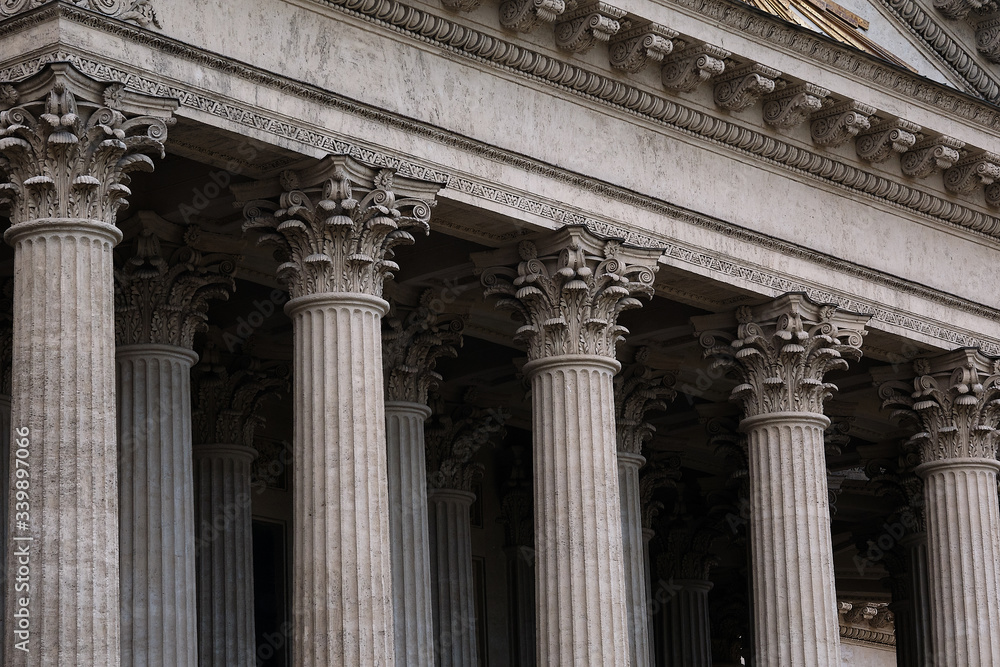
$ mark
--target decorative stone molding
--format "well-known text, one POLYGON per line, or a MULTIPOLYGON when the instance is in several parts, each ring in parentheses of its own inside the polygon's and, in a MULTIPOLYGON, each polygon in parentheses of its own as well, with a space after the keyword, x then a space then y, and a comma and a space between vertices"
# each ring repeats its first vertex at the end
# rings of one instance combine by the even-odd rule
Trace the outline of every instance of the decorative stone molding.
POLYGON ((464 322, 460 317, 450 319, 431 307, 438 292, 432 289, 423 291, 418 306, 404 314, 398 306, 393 303, 389 315, 383 319, 383 366, 386 385, 386 400, 426 404, 428 391, 441 380, 441 376, 433 370, 438 358, 448 356, 457 357, 457 348, 461 347, 464 322))
POLYGON ((634 363, 625 367, 615 378, 615 393, 616 427, 618 442, 617 451, 641 456, 643 445, 651 439, 656 428, 645 419, 648 412, 666 410, 668 401, 672 401, 676 396, 676 392, 673 388, 676 378, 674 374, 658 372, 646 365, 649 355, 649 348, 643 347, 636 350, 634 363))
POLYGON ((742 306, 733 314, 703 316, 692 318, 706 357, 713 359, 712 368, 721 368, 738 377, 739 383, 732 391, 731 399, 742 404, 745 417, 781 412, 804 412, 822 414, 824 401, 836 390, 836 386, 823 380, 828 371, 848 369, 848 360, 860 360, 865 325, 871 316, 843 311, 831 304, 816 304, 802 293, 791 293, 756 307, 742 306), (736 336, 718 331, 722 323, 737 324, 736 336))
POLYGON ((990 206, 996 207, 1000 207, 1000 183, 995 182, 986 187, 985 192, 986 203, 990 206))
POLYGON ((991 62, 1000 63, 1000 14, 994 13, 985 20, 979 21, 976 25, 976 46, 978 51, 991 62))
POLYGON ((719 530, 700 522, 692 521, 687 525, 675 525, 666 530, 657 531, 657 539, 663 548, 657 558, 657 570, 660 577, 669 581, 698 580, 710 580, 710 569, 717 564, 719 560, 712 554, 712 543, 719 535, 719 530))
POLYGON ((150 229, 143 229, 136 240, 133 254, 115 270, 116 341, 119 346, 154 343, 192 349, 194 334, 207 329, 207 312, 210 299, 226 300, 235 288, 236 257, 215 253, 205 254, 185 243, 166 257, 159 238, 150 229))
MULTIPOLYGON (((81 7, 123 21, 134 22, 140 26, 147 27, 152 24, 157 28, 161 27, 159 23, 151 0, 65 0, 81 7)), ((6 0, 0 7, 0 20, 6 19, 48 3, 53 0, 6 0)))
POLYGON ((863 130, 868 130, 870 126, 870 118, 876 111, 875 107, 853 100, 848 100, 832 105, 813 114, 810 129, 813 142, 821 146, 834 147, 844 144, 863 130))
POLYGON ((824 432, 824 443, 826 456, 839 456, 843 454, 844 449, 850 442, 851 438, 849 433, 852 425, 853 417, 835 417, 831 416, 829 425, 824 432))
POLYGON ((920 431, 911 439, 920 447, 922 463, 960 458, 978 458, 995 460, 997 453, 996 431, 1000 417, 1000 360, 986 355, 976 349, 964 348, 928 359, 919 359, 914 362, 912 385, 898 380, 884 380, 879 385, 879 394, 883 399, 883 408, 894 407, 893 415, 906 418, 915 422, 920 431))
MULTIPOLYGON (((259 411, 262 403, 288 391, 290 370, 285 363, 261 360, 252 356, 242 356, 224 363, 220 353, 213 345, 208 345, 201 355, 200 362, 192 368, 191 378, 193 403, 192 420, 193 445, 221 444, 253 447, 255 430, 265 423, 259 411)), ((252 355, 252 350, 245 346, 244 355, 252 355)))
POLYGON ((821 109, 825 98, 831 93, 826 89, 807 82, 798 85, 788 86, 768 96, 763 108, 763 119, 765 123, 774 127, 785 129, 793 127, 803 122, 813 113, 821 109))
POLYGON ((894 630, 894 614, 889 609, 888 603, 853 603, 841 601, 838 605, 840 636, 849 639, 887 646, 896 646, 894 630))
POLYGON ((673 44, 671 40, 679 35, 676 31, 661 25, 645 21, 633 21, 632 27, 617 33, 610 38, 609 51, 610 64, 613 68, 636 74, 652 63, 659 63, 673 51, 673 44))
POLYGON ((500 22, 503 27, 520 32, 530 32, 541 23, 554 23, 559 16, 563 13, 566 7, 564 0, 505 0, 500 7, 500 22))
POLYGON ((957 194, 968 194, 981 185, 988 186, 1000 178, 1000 155, 986 151, 976 151, 959 160, 956 164, 944 172, 944 185, 948 191, 957 194))
POLYGON ((478 8, 481 4, 483 0, 441 0, 445 7, 454 11, 466 12, 470 12, 478 8))
POLYGON ((592 2, 583 4, 559 17, 561 21, 555 25, 555 39, 558 47, 574 53, 584 53, 598 42, 608 42, 612 36, 619 32, 621 25, 620 20, 626 15, 625 11, 602 2, 592 2))
POLYGON ((677 488, 681 478, 681 460, 679 456, 671 455, 671 456, 652 458, 641 468, 639 481, 640 499, 642 510, 642 525, 644 529, 651 529, 656 518, 664 507, 661 502, 654 500, 654 496, 659 489, 666 488, 677 488))
POLYGON ((152 171, 154 165, 148 154, 163 157, 168 125, 177 102, 134 93, 115 86, 117 108, 109 108, 104 101, 108 86, 83 75, 67 63, 52 63, 48 68, 27 80, 5 85, 0 90, 0 173, 5 174, 6 182, 0 182, 0 204, 9 203, 11 221, 14 226, 29 220, 51 218, 101 220, 112 223, 129 193, 129 174, 137 170, 152 171))
POLYGON ((987 4, 987 0, 934 0, 933 4, 936 9, 949 18, 958 20, 965 19, 971 11, 978 10, 987 4))
POLYGON ((602 240, 583 227, 569 226, 552 234, 543 241, 523 241, 516 247, 520 260, 516 270, 495 264, 512 260, 510 249, 474 255, 473 259, 481 271, 486 296, 498 295, 497 308, 509 310, 520 316, 524 323, 515 333, 515 339, 526 343, 531 361, 564 354, 601 355, 614 358, 616 345, 628 331, 617 323, 618 313, 641 305, 636 296, 652 297, 653 282, 660 250, 628 247, 617 240, 602 240))
POLYGON ((675 45, 675 53, 664 59, 661 71, 661 80, 664 87, 679 92, 691 92, 699 85, 714 76, 718 76, 724 72, 725 66, 724 60, 730 56, 730 52, 717 46, 705 44, 684 47, 679 40, 675 45))
POLYGON ((871 125, 870 129, 859 134, 856 143, 856 149, 859 157, 863 160, 874 163, 880 163, 886 160, 894 153, 903 154, 916 143, 916 135, 922 128, 917 124, 901 119, 879 120, 871 125))
POLYGON ((900 162, 902 171, 905 175, 915 178, 924 178, 940 171, 948 170, 960 160, 961 156, 959 152, 966 144, 962 141, 946 136, 924 138, 919 141, 909 150, 901 156, 900 162))
POLYGON ((483 409, 470 404, 475 398, 475 390, 468 390, 462 404, 450 414, 439 414, 435 423, 425 429, 426 456, 428 471, 428 486, 432 489, 446 489, 471 492, 473 483, 483 472, 483 465, 472 462, 472 458, 481 447, 495 438, 502 439, 506 433, 504 425, 510 414, 505 408, 483 409))
POLYGON ((410 229, 429 233, 429 218, 440 185, 399 176, 392 169, 381 169, 363 164, 343 154, 323 158, 313 169, 283 172, 278 179, 259 182, 246 188, 234 188, 234 192, 279 197, 277 204, 268 198, 251 201, 244 205, 244 230, 254 229, 262 232, 258 243, 276 246, 287 258, 278 268, 278 277, 288 285, 292 297, 335 292, 361 293, 381 296, 384 282, 399 267, 392 260, 394 247, 414 243, 410 229))
POLYGON ((725 72, 717 77, 714 89, 714 99, 716 104, 731 111, 742 111, 754 105, 763 96, 773 92, 776 85, 776 79, 782 74, 778 70, 756 63, 750 63, 725 72))

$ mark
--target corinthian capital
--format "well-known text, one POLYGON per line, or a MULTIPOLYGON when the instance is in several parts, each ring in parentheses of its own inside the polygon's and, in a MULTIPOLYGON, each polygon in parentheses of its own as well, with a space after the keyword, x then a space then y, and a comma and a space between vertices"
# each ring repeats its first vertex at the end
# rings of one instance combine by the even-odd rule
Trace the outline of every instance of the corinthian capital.
POLYGON ((826 374, 833 370, 848 368, 848 361, 860 359, 865 325, 871 316, 838 310, 835 305, 814 303, 801 293, 789 293, 761 306, 739 308, 733 313, 692 318, 706 357, 713 359, 713 368, 723 368, 739 381, 730 398, 742 405, 745 417, 784 411, 822 413, 824 401, 837 389, 834 384, 825 381, 826 374))
POLYGON ((505 409, 484 409, 471 405, 470 401, 474 399, 474 391, 470 390, 466 395, 464 403, 451 413, 440 415, 435 424, 425 430, 426 456, 428 471, 428 485, 434 489, 447 489, 471 491, 473 481, 483 473, 482 465, 471 461, 473 457, 480 448, 494 438, 503 438, 505 434, 504 425, 509 415, 505 409))
POLYGON ((428 289, 422 295, 418 307, 404 314, 394 303, 388 317, 383 319, 383 362, 387 401, 403 401, 426 404, 428 391, 441 380, 441 376, 433 370, 437 359, 446 356, 457 356, 457 347, 461 347, 464 323, 461 319, 444 316, 431 306, 436 302, 436 290, 428 289))
POLYGON ((996 436, 1000 410, 1000 360, 985 355, 977 349, 964 348, 929 359, 917 359, 913 365, 913 379, 908 382, 897 379, 886 380, 887 373, 873 372, 885 407, 895 407, 894 415, 910 419, 919 430, 910 440, 919 445, 923 463, 960 458, 977 458, 996 459, 997 444, 996 436))
POLYGON ((28 80, 0 86, 0 193, 0 202, 9 205, 13 225, 36 219, 61 218, 96 220, 113 225, 118 210, 126 204, 130 172, 153 170, 153 163, 148 154, 163 156, 163 144, 176 102, 128 92, 118 84, 107 85, 84 76, 65 63, 54 63, 28 80), (116 94, 106 96, 106 89, 114 87, 116 94))
POLYGON ((641 453, 644 443, 651 439, 656 428, 645 419, 648 412, 666 410, 667 402, 676 398, 676 391, 672 388, 676 379, 673 374, 658 372, 646 365, 649 353, 648 348, 643 347, 636 351, 634 363, 625 367, 615 378, 616 427, 619 451, 637 455, 641 453))
POLYGON ((640 492, 640 502, 642 509, 642 525, 644 529, 651 529, 654 521, 664 507, 663 503, 653 498, 661 488, 677 488, 682 475, 680 457, 672 455, 664 457, 651 458, 640 470, 639 488, 640 492))
POLYGON ((206 330, 209 299, 226 300, 235 286, 233 277, 236 269, 235 257, 218 253, 204 253, 185 243, 171 253, 164 253, 159 237, 150 229, 143 229, 137 237, 132 255, 115 270, 116 341, 119 346, 152 343, 177 346, 191 350, 195 333, 206 330))
POLYGON ((347 156, 339 155, 326 157, 313 169, 283 172, 279 178, 232 188, 238 198, 250 201, 244 205, 245 228, 261 231, 259 242, 276 246, 284 259, 276 274, 288 285, 292 298, 312 294, 347 292, 381 296, 384 282, 399 266, 392 260, 395 247, 414 243, 411 230, 429 234, 429 219, 439 184, 398 176, 392 169, 382 169, 362 164, 347 156))
POLYGON ((544 242, 523 241, 517 246, 516 257, 510 248, 473 256, 481 272, 486 296, 500 295, 496 307, 513 311, 524 323, 515 334, 515 339, 526 342, 530 359, 534 360, 566 354, 587 354, 614 357, 616 344, 629 331, 616 323, 621 311, 642 306, 636 296, 651 297, 660 249, 628 248, 619 241, 599 239, 583 226, 569 226, 553 234, 544 242), (515 269, 497 265, 515 261, 520 258, 515 269))
POLYGON ((209 346, 203 351, 200 362, 192 370, 192 391, 193 403, 192 420, 194 444, 216 444, 253 446, 255 430, 265 422, 259 411, 263 401, 289 390, 289 370, 286 364, 271 361, 265 362, 251 356, 238 357, 224 361, 215 346, 209 346))

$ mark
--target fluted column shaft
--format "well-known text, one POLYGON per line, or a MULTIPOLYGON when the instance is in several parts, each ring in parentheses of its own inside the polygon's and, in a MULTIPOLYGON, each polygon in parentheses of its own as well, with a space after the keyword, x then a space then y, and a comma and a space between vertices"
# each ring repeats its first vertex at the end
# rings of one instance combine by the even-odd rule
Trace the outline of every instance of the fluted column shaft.
POLYGON ((352 293, 326 293, 297 297, 285 305, 293 324, 294 345, 293 388, 295 419, 293 439, 293 587, 293 663, 303 667, 338 665, 390 667, 394 666, 391 570, 384 399, 380 321, 388 304, 378 297, 352 293))
POLYGON ((6 617, 9 621, 4 664, 13 666, 90 665, 119 665, 120 639, 117 454, 115 433, 113 268, 112 249, 122 236, 114 226, 93 220, 42 219, 17 224, 4 235, 15 249, 11 423, 17 460, 25 460, 28 477, 18 479, 26 488, 18 488, 13 469, 8 528, 6 617), (26 606, 22 607, 14 588, 20 578, 31 587, 26 606), (14 519, 20 510, 30 514, 22 524, 14 519))
POLYGON ((612 379, 620 365, 612 358, 587 355, 565 355, 531 361, 523 368, 532 381, 532 399, 536 550, 536 578, 538 665, 614 667, 630 665, 616 444, 613 387, 612 379))
MULTIPOLYGON (((5 518, 0 523, 0 554, 4 554, 0 559, 0 582, 6 581, 6 555, 8 551, 7 534, 7 519, 9 506, 10 474, 10 467, 11 408, 10 395, 0 395, 0 517, 5 518)), ((5 586, 0 585, 0 656, 3 656, 3 648, 7 640, 6 612, 4 603, 6 596, 5 586)))
POLYGON ((439 667, 464 667, 478 664, 474 590, 471 542, 471 508, 476 495, 465 491, 446 489, 433 489, 428 495, 429 508, 430 558, 432 577, 432 604, 434 611, 435 639, 435 654, 439 667))
MULTIPOLYGON (((643 547, 643 571, 645 582, 645 589, 644 610, 647 626, 647 634, 649 650, 649 658, 648 665, 655 665, 656 649, 653 639, 655 630, 653 613, 650 606, 653 600, 653 590, 652 581, 653 577, 651 564, 650 543, 655 534, 654 530, 644 527, 642 531, 643 547)), ((644 667, 644 665, 636 665, 632 667, 644 667)))
POLYGON ((750 531, 753 574, 755 650, 757 664, 772 667, 832 667, 840 665, 839 636, 823 432, 830 422, 826 416, 813 413, 778 412, 745 418, 740 426, 748 435, 750 491, 750 531))
POLYGON ((432 411, 424 404, 400 401, 387 401, 385 405, 388 466, 389 512, 393 594, 395 651, 399 664, 416 667, 428 667, 434 664, 434 631, 431 601, 431 578, 428 527, 427 479, 424 434, 424 424, 432 411))
POLYGON ((617 456, 620 493, 623 554, 631 661, 632 666, 644 667, 650 663, 650 651, 646 608, 647 580, 639 483, 639 469, 646 461, 641 455, 618 451, 617 456))
POLYGON ((534 667, 536 658, 535 596, 534 551, 530 546, 508 546, 503 550, 507 559, 508 592, 508 609, 511 641, 510 646, 513 667, 534 667))
POLYGON ((198 653, 198 667, 256 667, 254 615, 252 518, 251 495, 251 466, 257 451, 242 445, 195 445, 194 450, 194 479, 196 514, 198 653))
POLYGON ((182 347, 158 344, 120 346, 117 351, 117 392, 119 419, 119 465, 121 516, 120 536, 121 560, 122 666, 196 667, 197 663, 194 494, 193 475, 190 370, 198 355, 182 347))
POLYGON ((982 667, 1000 664, 1000 552, 1000 512, 998 508, 997 473, 1000 463, 992 459, 957 458, 922 464, 916 471, 925 479, 928 569, 933 637, 934 665, 938 667, 982 667))
POLYGON ((896 654, 898 667, 930 667, 933 653, 931 646, 931 610, 929 600, 928 580, 927 535, 922 532, 904 537, 901 541, 901 547, 905 553, 907 570, 905 575, 906 599, 894 600, 890 607, 894 615, 894 629, 896 641, 896 654))
POLYGON ((676 580, 671 582, 675 589, 672 596, 665 606, 663 616, 664 628, 665 666, 670 667, 712 667, 711 641, 708 600, 708 594, 712 587, 712 582, 696 580, 676 580))

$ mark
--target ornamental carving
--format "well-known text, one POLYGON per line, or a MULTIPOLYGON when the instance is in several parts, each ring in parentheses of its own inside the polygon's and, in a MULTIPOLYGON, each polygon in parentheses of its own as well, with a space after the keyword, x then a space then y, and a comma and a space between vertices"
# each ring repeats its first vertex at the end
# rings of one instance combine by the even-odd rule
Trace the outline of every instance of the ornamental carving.
POLYGON ((996 63, 1000 63, 1000 15, 995 14, 988 19, 977 23, 976 28, 976 48, 985 57, 992 62, 996 63))
POLYGON ((980 9, 987 4, 987 0, 934 0, 933 4, 935 8, 947 17, 953 19, 965 19, 971 11, 980 9))
POLYGON ((653 498, 660 489, 667 488, 677 489, 682 475, 680 456, 671 456, 652 458, 640 469, 639 482, 640 504, 642 515, 642 528, 651 530, 654 522, 664 507, 663 503, 653 498))
POLYGON ((143 229, 136 239, 131 255, 126 259, 122 258, 129 246, 124 244, 116 254, 119 258, 115 272, 116 341, 118 346, 153 343, 176 346, 191 349, 195 333, 207 330, 207 313, 210 299, 226 300, 235 288, 234 277, 236 266, 235 256, 218 253, 204 253, 185 243, 172 252, 165 252, 157 235, 149 229, 143 229))
POLYGON ((449 489, 471 492, 474 481, 483 475, 483 466, 471 460, 481 447, 492 440, 502 440, 506 434, 504 425, 510 415, 505 408, 484 409, 475 406, 470 402, 476 399, 474 390, 469 390, 465 395, 463 404, 449 414, 437 409, 438 416, 433 425, 425 427, 425 437, 428 486, 432 489, 449 489))
POLYGON ((894 407, 893 416, 914 423, 919 430, 910 440, 919 447, 923 463, 960 458, 981 458, 995 460, 997 448, 996 433, 1000 412, 1000 360, 985 355, 977 349, 964 348, 929 359, 917 359, 913 365, 914 378, 910 382, 890 380, 879 383, 879 394, 883 401, 883 408, 894 407))
POLYGON ((325 157, 315 168, 299 171, 285 171, 276 179, 234 189, 238 194, 249 193, 269 197, 247 202, 244 207, 244 230, 259 230, 259 244, 276 246, 283 260, 277 271, 278 278, 287 284, 292 297, 335 292, 362 293, 381 297, 385 280, 391 278, 398 265, 392 260, 395 247, 415 243, 411 231, 429 234, 429 219, 439 184, 398 176, 391 170, 364 165, 345 155, 325 157))
POLYGON ((729 399, 741 404, 744 417, 781 412, 806 412, 822 414, 824 401, 838 389, 824 378, 832 370, 847 370, 850 361, 860 360, 865 325, 871 316, 838 310, 835 305, 814 303, 802 293, 790 293, 761 306, 738 308, 734 314, 692 317, 707 359, 712 359, 712 369, 723 369, 739 381, 729 399), (734 323, 735 336, 730 328, 734 323))
POLYGON ((674 374, 658 372, 647 365, 649 353, 648 348, 643 347, 636 350, 634 363, 627 366, 615 377, 615 395, 617 446, 618 451, 637 455, 641 454, 644 444, 652 439, 656 428, 645 419, 648 412, 667 410, 667 401, 671 401, 677 396, 673 387, 677 378, 674 374))
POLYGON ((754 105, 763 96, 773 92, 776 85, 776 79, 782 74, 778 70, 756 63, 752 63, 727 71, 717 77, 714 89, 714 102, 721 107, 735 112, 742 111, 754 105))
POLYGON ((850 431, 855 417, 830 416, 830 425, 824 430, 824 442, 825 454, 828 458, 842 455, 845 449, 851 443, 850 431))
POLYGON ((712 77, 722 74, 725 70, 724 60, 729 57, 730 52, 717 46, 706 44, 682 47, 679 41, 675 46, 675 53, 664 60, 661 70, 661 80, 664 87, 679 92, 691 92, 699 85, 712 77))
POLYGON ((710 569, 719 562, 712 549, 712 544, 720 534, 719 529, 704 522, 691 521, 672 526, 667 530, 659 532, 659 542, 662 548, 657 558, 657 570, 659 577, 668 581, 699 580, 710 580, 710 569))
POLYGON ((446 317, 432 307, 436 300, 437 291, 429 288, 421 296, 418 307, 405 311, 393 303, 389 315, 383 319, 382 329, 383 351, 383 364, 387 401, 402 401, 426 404, 428 392, 442 379, 434 370, 437 358, 457 356, 457 348, 462 346, 463 319, 446 317))
POLYGON ((119 109, 108 108, 103 101, 106 86, 79 73, 67 63, 54 63, 30 79, 3 86, 0 102, 0 204, 8 204, 13 225, 40 218, 76 218, 114 223, 118 210, 127 204, 129 174, 135 171, 152 171, 153 163, 149 155, 163 157, 167 130, 176 101, 159 99, 123 90, 119 109))
POLYGON ((500 22, 503 27, 520 32, 530 32, 541 23, 554 23, 559 16, 563 13, 566 7, 564 0, 505 0, 500 7, 500 22))
POLYGON ((739 432, 738 417, 721 416, 708 419, 706 425, 709 446, 715 455, 723 459, 728 476, 727 485, 733 487, 736 491, 738 498, 749 498, 749 460, 747 448, 746 436, 739 432))
POLYGON ((921 461, 920 448, 915 441, 907 440, 901 444, 898 457, 891 460, 881 459, 867 461, 865 465, 865 474, 875 485, 876 494, 888 503, 892 512, 889 519, 900 522, 904 528, 915 533, 925 531, 924 507, 925 503, 922 479, 915 472, 921 461))
POLYGON ((266 362, 251 356, 252 350, 244 346, 244 356, 234 357, 226 363, 215 346, 209 345, 202 353, 200 362, 192 368, 192 428, 194 444, 229 444, 253 447, 255 430, 265 424, 260 409, 264 402, 289 391, 289 368, 285 363, 270 361, 266 362))
MULTIPOLYGON (((132 22, 144 27, 151 25, 161 28, 152 5, 152 0, 66 0, 76 6, 100 13, 124 21, 132 22)), ((0 5, 0 20, 8 18, 51 2, 53 0, 4 0, 0 5)))
POLYGON ((985 192, 985 197, 987 205, 994 207, 1000 207, 1000 183, 996 182, 986 187, 985 192))
POLYGON ((765 123, 774 127, 786 129, 793 127, 803 122, 813 113, 821 109, 825 99, 829 94, 828 90, 809 83, 804 83, 794 86, 788 86, 768 96, 763 107, 763 119, 765 123))
POLYGON ((902 171, 905 175, 915 178, 924 178, 938 172, 948 170, 959 161, 961 157, 959 151, 966 145, 962 141, 946 136, 924 138, 919 141, 908 151, 901 156, 900 162, 902 171))
POLYGON ((888 159, 891 155, 904 153, 916 143, 916 133, 920 132, 921 126, 903 119, 880 120, 872 124, 871 128, 859 134, 856 143, 857 154, 863 160, 874 163, 881 163, 888 159))
POLYGON ((633 21, 633 27, 624 31, 620 31, 610 39, 609 50, 610 63, 613 68, 636 74, 650 64, 662 62, 664 58, 673 51, 673 40, 679 34, 675 31, 659 24, 645 22, 637 24, 633 21))
POLYGON ((979 186, 988 186, 1000 179, 1000 155, 985 151, 976 151, 961 159, 944 173, 944 185, 948 191, 957 194, 966 194, 971 192, 979 186))
POLYGON ((481 271, 485 296, 498 295, 497 308, 511 310, 522 323, 515 333, 515 340, 526 343, 529 358, 533 360, 568 354, 602 355, 614 358, 616 345, 629 331, 616 322, 621 311, 642 306, 637 297, 652 297, 657 261, 662 252, 658 249, 628 247, 619 241, 599 239, 583 226, 569 226, 550 235, 545 242, 522 241, 517 247, 518 262, 515 268, 494 265, 512 260, 510 249, 473 256, 481 271))
POLYGON ((620 20, 626 15, 625 11, 602 2, 586 3, 560 16, 561 21, 556 24, 555 35, 557 47, 576 53, 584 53, 598 42, 606 42, 621 29, 620 20))
POLYGON ((454 11, 470 12, 478 8, 481 4, 482 0, 442 0, 444 6, 454 11))
POLYGON ((876 111, 875 107, 853 100, 847 100, 832 105, 815 113, 812 118, 810 129, 813 142, 820 146, 834 147, 844 144, 860 132, 870 128, 870 118, 876 111))

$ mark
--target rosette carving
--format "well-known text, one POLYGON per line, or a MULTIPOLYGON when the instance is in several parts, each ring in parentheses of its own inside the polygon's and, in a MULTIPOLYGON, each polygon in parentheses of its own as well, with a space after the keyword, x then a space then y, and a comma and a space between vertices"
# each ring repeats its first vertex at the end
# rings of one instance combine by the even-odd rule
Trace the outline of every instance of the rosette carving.
POLYGON ((775 79, 781 75, 779 71, 757 63, 751 63, 727 72, 717 77, 714 92, 715 103, 720 106, 731 111, 742 111, 754 105, 761 97, 774 91, 776 83, 775 79))
POLYGON ((76 218, 114 223, 118 210, 126 205, 130 172, 154 170, 151 155, 163 157, 167 131, 176 102, 123 91, 121 110, 109 108, 103 104, 105 85, 80 74, 67 63, 54 63, 30 79, 3 87, 0 123, 0 202, 9 206, 12 225, 43 218, 76 218))
MULTIPOLYGON (((160 239, 150 230, 144 228, 136 239, 132 255, 119 261, 115 273, 116 341, 118 346, 155 343, 192 349, 195 333, 206 330, 209 301, 213 299, 226 300, 235 287, 236 258, 230 255, 215 253, 204 253, 184 243, 167 257, 161 246, 160 239)), ((128 246, 122 246, 119 258, 128 246)))
POLYGON ((483 466, 471 460, 481 447, 495 438, 502 439, 507 434, 503 426, 510 415, 505 408, 483 409, 470 404, 475 398, 475 390, 469 390, 466 394, 464 403, 448 415, 440 413, 434 424, 425 429, 426 456, 428 472, 428 486, 433 489, 450 489, 471 492, 473 483, 483 472, 483 466))
POLYGON ((831 147, 835 147, 845 143, 862 131, 870 128, 870 118, 875 112, 876 108, 853 100, 847 100, 842 102, 832 105, 813 114, 810 129, 813 141, 818 145, 831 147))
POLYGON ((595 2, 583 5, 561 16, 562 21, 557 23, 555 32, 556 44, 562 49, 577 53, 587 52, 596 42, 606 42, 621 29, 620 21, 625 15, 625 11, 601 2, 595 2))
POLYGON ((313 294, 348 292, 381 296, 384 283, 399 266, 392 260, 395 247, 414 243, 413 231, 429 234, 429 222, 435 194, 441 185, 397 176, 392 170, 366 166, 347 156, 331 156, 321 161, 314 169, 283 172, 277 180, 233 189, 238 193, 263 194, 278 199, 257 199, 244 205, 244 230, 260 230, 259 244, 275 246, 284 261, 278 266, 277 277, 288 285, 292 298, 313 294))
POLYGON ((837 310, 835 305, 814 303, 801 293, 790 293, 758 307, 741 307, 733 314, 692 318, 706 357, 712 359, 712 368, 722 368, 739 381, 730 398, 742 405, 745 417, 778 412, 808 412, 822 414, 824 401, 837 390, 835 385, 824 380, 829 371, 847 369, 850 361, 860 360, 865 325, 871 316, 837 310), (736 332, 718 330, 731 325, 736 324, 736 332))
POLYGON ((641 71, 649 64, 662 62, 664 58, 672 52, 674 42, 670 41, 678 35, 676 31, 656 23, 642 23, 624 31, 620 31, 610 39, 609 53, 610 63, 613 68, 633 73, 641 71))
POLYGON ((653 282, 660 250, 627 247, 617 240, 599 239, 583 226, 568 226, 550 236, 547 242, 522 241, 516 248, 520 261, 515 268, 495 265, 513 260, 511 249, 476 255, 474 259, 481 272, 486 297, 498 295, 497 307, 512 311, 524 324, 515 332, 515 339, 526 343, 530 360, 566 354, 587 354, 614 357, 616 345, 629 331, 616 323, 621 311, 642 306, 637 297, 652 297, 653 282))
POLYGON ((902 171, 905 175, 916 178, 924 178, 940 171, 945 171, 957 163, 961 157, 959 151, 966 145, 962 141, 946 136, 931 137, 918 141, 911 149, 901 156, 900 162, 902 171))
POLYGON ((813 113, 821 109, 825 99, 829 94, 828 90, 809 83, 804 83, 793 86, 788 86, 769 95, 766 99, 763 109, 763 118, 764 122, 774 127, 787 129, 795 126, 803 122, 813 113))
POLYGON ((421 296, 419 306, 405 313, 393 303, 389 315, 383 319, 383 363, 387 401, 403 401, 426 404, 428 391, 440 381, 442 377, 433 370, 438 358, 448 356, 457 357, 457 348, 461 347, 464 322, 461 318, 448 318, 431 307, 437 294, 436 290, 428 289, 421 296))
POLYGON ((985 151, 977 151, 970 154, 961 159, 944 173, 944 185, 948 191, 957 194, 967 194, 980 186, 988 186, 1000 179, 1000 155, 985 151))
POLYGON ((671 401, 677 396, 673 387, 677 378, 674 374, 655 371, 647 365, 649 350, 644 347, 636 350, 634 363, 627 366, 615 377, 615 396, 617 444, 618 451, 639 455, 645 443, 651 440, 656 428, 645 419, 648 412, 667 410, 667 401, 671 401))
POLYGON ((1000 360, 985 355, 977 349, 964 348, 929 359, 918 359, 913 363, 913 381, 889 380, 879 383, 879 394, 883 401, 883 408, 894 408, 893 416, 914 423, 919 430, 909 441, 918 445, 923 463, 960 458, 975 458, 996 459, 998 421, 1000 417, 1000 360))
POLYGON ((563 13, 566 7, 564 0, 505 0, 500 7, 500 22, 503 27, 521 32, 529 32, 542 23, 554 23, 559 16, 563 13))
POLYGON ((730 52, 719 47, 707 44, 680 49, 676 47, 675 53, 664 60, 661 72, 661 80, 664 87, 680 92, 691 92, 699 85, 714 76, 718 76, 724 72, 725 66, 724 60, 729 57, 730 52))
MULTIPOLYGON (((67 0, 73 4, 120 20, 133 22, 144 27, 151 25, 160 26, 150 0, 67 0)), ((8 18, 50 2, 52 0, 3 0, 0 4, 0 19, 8 18)))
POLYGON ((920 132, 921 126, 903 119, 877 121, 866 131, 859 134, 856 143, 856 148, 859 158, 874 163, 881 163, 888 159, 891 155, 904 153, 916 143, 916 133, 920 132))
POLYGON ((1000 183, 994 183, 986 187, 985 194, 986 203, 990 206, 996 207, 1000 207, 1000 183))

